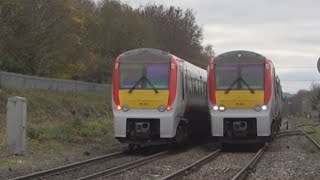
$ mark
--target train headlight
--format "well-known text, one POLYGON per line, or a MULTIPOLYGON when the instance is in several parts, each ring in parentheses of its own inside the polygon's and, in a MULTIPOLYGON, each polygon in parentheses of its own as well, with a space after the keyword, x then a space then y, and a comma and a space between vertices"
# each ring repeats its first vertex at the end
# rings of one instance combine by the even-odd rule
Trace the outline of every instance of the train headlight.
POLYGON ((263 110, 267 110, 267 107, 268 106, 264 105, 260 108, 263 110))
POLYGON ((128 109, 130 109, 128 105, 123 105, 122 108, 123 111, 126 112, 130 110, 128 109))
POLYGON ((262 110, 261 106, 259 105, 258 104, 255 108, 255 110, 259 112, 260 111, 262 110))
POLYGON ((213 105, 213 110, 216 110, 216 112, 219 108, 216 104, 214 107, 213 105))
POLYGON ((219 106, 219 111, 225 111, 227 109, 223 106, 219 106))
POLYGON ((166 109, 167 108, 163 105, 160 105, 158 108, 158 109, 160 112, 164 112, 166 109))
POLYGON ((116 109, 120 111, 121 110, 121 106, 119 105, 118 104, 116 108, 118 108, 116 109))

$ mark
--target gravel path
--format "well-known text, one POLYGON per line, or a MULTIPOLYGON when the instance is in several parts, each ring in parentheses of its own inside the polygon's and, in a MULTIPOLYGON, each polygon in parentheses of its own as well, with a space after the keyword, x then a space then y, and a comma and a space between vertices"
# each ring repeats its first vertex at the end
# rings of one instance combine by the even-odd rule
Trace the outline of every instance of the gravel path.
POLYGON ((311 142, 311 141, 304 136, 286 136, 277 139, 273 142, 267 151, 263 156, 257 166, 255 171, 249 175, 248 179, 320 179, 320 152, 311 142))

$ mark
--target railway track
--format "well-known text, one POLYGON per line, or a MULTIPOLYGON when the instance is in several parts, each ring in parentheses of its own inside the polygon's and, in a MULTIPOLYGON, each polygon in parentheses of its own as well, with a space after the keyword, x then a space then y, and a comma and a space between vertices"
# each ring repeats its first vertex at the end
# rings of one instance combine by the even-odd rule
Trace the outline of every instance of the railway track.
MULTIPOLYGON (((219 149, 208 155, 188 166, 165 177, 161 180, 177 179, 182 177, 188 174, 192 171, 209 162, 221 154, 221 150, 219 149)), ((266 143, 255 155, 240 171, 231 178, 233 180, 237 180, 244 179, 259 161, 264 152, 267 150, 270 144, 266 143)), ((297 128, 297 130, 292 130, 282 131, 276 136, 279 137, 295 135, 304 135, 306 136, 320 149, 319 143, 318 145, 315 140, 314 140, 306 133, 301 130, 301 129, 297 128)))
POLYGON ((169 154, 169 151, 165 151, 139 159, 135 161, 120 165, 113 168, 108 169, 91 174, 87 176, 82 177, 76 180, 81 180, 98 178, 105 177, 117 174, 124 171, 137 167, 150 162, 158 159, 165 156, 165 155, 169 154))
POLYGON ((236 175, 232 177, 232 180, 237 180, 244 179, 248 174, 254 167, 259 161, 261 157, 268 147, 269 145, 267 142, 257 153, 250 161, 250 162, 246 164, 247 165, 243 167, 236 175))
MULTIPOLYGON (((178 179, 189 174, 193 171, 210 162, 217 157, 224 153, 221 153, 221 149, 219 149, 215 151, 206 156, 199 160, 186 167, 167 176, 161 179, 164 180, 178 179)), ((246 176, 249 171, 250 170, 251 170, 258 161, 269 145, 267 144, 261 148, 249 162, 249 163, 244 166, 244 167, 231 179, 236 180, 240 179, 246 176)))
POLYGON ((175 179, 179 177, 182 177, 187 174, 191 171, 205 164, 213 159, 217 156, 221 150, 222 149, 219 149, 215 151, 204 157, 190 165, 184 168, 169 175, 161 179, 164 180, 175 179))
POLYGON ((313 129, 313 133, 314 132, 318 131, 312 127, 316 126, 320 126, 320 124, 316 124, 318 125, 299 125, 295 127, 310 140, 320 151, 320 146, 309 134, 311 133, 307 133, 303 131, 300 127, 305 126, 309 126, 313 129))
POLYGON ((21 176, 13 178, 11 179, 14 180, 19 180, 38 179, 45 178, 51 176, 53 176, 58 174, 65 173, 69 171, 75 171, 77 168, 92 164, 93 163, 95 163, 117 157, 124 154, 126 152, 118 152, 114 153, 98 157, 82 161, 59 167, 42 171, 33 173, 28 175, 21 176))
MULTIPOLYGON (((110 154, 75 163, 68 165, 55 168, 19 177, 13 178, 13 180, 20 179, 24 180, 27 179, 54 179, 60 176, 64 177, 63 173, 64 174, 76 171, 80 168, 104 161, 114 158, 117 158, 126 153, 123 152, 118 152, 110 154)), ((132 169, 150 162, 154 161, 163 157, 169 154, 169 150, 143 157, 132 161, 94 172, 88 175, 83 175, 73 178, 79 180, 99 178, 114 175, 127 170, 132 169)), ((177 179, 188 175, 206 164, 210 162, 214 162, 213 160, 222 154, 221 149, 218 149, 186 167, 175 172, 169 175, 162 178, 163 180, 172 179, 177 179)), ((235 175, 230 179, 237 180, 245 178, 248 174, 254 167, 258 163, 260 158, 267 149, 270 144, 265 144, 254 156, 252 159, 247 161, 248 162, 241 170, 237 169, 238 173, 231 173, 235 175)), ((320 150, 320 146, 309 134, 310 132, 306 133, 300 128, 307 125, 301 125, 297 126, 297 130, 281 131, 277 137, 295 135, 304 135, 311 140, 314 145, 320 150)))

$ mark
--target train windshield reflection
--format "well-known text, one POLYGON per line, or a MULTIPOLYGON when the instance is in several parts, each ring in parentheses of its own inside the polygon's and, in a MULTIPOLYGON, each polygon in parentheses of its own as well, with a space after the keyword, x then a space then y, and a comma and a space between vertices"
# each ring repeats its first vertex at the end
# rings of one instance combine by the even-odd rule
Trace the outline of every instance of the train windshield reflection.
POLYGON ((264 64, 250 64, 242 65, 236 64, 232 64, 230 65, 218 65, 215 67, 216 85, 217 89, 222 90, 227 90, 236 89, 240 90, 244 89, 248 89, 248 85, 250 87, 249 89, 255 90, 260 89, 264 89, 264 64))
POLYGON ((120 64, 120 88, 123 89, 168 89, 169 79, 169 63, 165 63, 161 64, 157 63, 141 64, 136 64, 129 63, 125 64, 120 64))

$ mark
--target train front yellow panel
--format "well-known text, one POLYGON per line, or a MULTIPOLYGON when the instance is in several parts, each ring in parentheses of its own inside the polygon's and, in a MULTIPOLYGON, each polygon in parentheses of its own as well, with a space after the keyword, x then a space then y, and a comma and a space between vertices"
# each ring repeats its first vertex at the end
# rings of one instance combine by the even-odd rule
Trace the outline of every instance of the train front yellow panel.
POLYGON ((126 90, 121 90, 119 91, 120 101, 121 105, 127 105, 131 108, 140 109, 148 109, 157 108, 161 105, 162 105, 166 106, 168 101, 169 91, 167 90, 158 90, 158 94, 157 92, 156 94, 154 90, 140 90, 136 89, 130 93, 126 90))
POLYGON ((262 90, 255 90, 253 94, 248 90, 232 90, 225 94, 225 90, 218 90, 216 93, 217 104, 219 105, 223 105, 227 108, 253 108, 257 106, 255 105, 263 105, 264 99, 264 91, 262 90))

